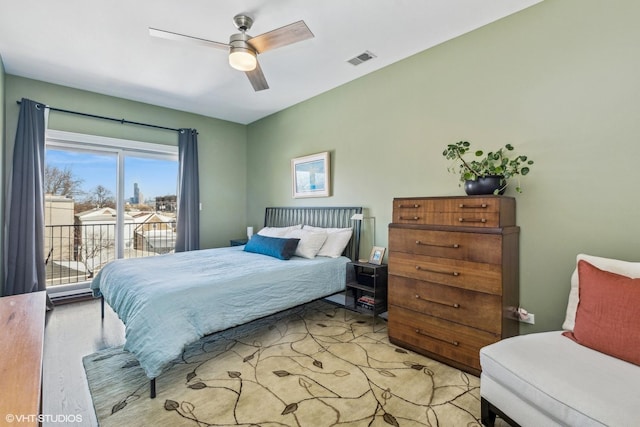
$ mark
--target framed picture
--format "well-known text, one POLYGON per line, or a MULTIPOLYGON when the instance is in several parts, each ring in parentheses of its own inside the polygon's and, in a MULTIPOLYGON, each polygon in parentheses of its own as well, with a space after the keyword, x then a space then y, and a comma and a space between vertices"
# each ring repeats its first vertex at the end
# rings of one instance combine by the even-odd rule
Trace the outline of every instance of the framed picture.
POLYGON ((374 246, 370 254, 369 261, 367 261, 371 264, 381 265, 383 260, 384 254, 386 249, 387 248, 374 246))
POLYGON ((330 156, 329 152, 323 152, 321 153, 295 158, 291 160, 292 185, 292 194, 293 198, 317 197, 328 197, 330 194, 330 156))

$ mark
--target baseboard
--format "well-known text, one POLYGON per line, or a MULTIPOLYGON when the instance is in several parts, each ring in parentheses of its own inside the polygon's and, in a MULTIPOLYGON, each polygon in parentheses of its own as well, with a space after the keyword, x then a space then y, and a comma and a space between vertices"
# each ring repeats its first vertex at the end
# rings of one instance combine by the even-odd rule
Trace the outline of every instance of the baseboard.
POLYGON ((50 298, 54 305, 54 306, 59 305, 76 302, 90 300, 94 299, 91 289, 86 291, 63 295, 50 294, 50 298))

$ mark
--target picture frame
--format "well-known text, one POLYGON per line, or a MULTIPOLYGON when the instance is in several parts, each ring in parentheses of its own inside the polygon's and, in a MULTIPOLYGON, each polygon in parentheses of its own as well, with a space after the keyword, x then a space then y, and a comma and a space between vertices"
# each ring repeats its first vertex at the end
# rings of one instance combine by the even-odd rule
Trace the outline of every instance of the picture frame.
POLYGON ((330 153, 328 151, 319 153, 291 159, 292 189, 292 198, 321 197, 330 197, 330 153))
POLYGON ((381 265, 384 257, 384 254, 386 250, 386 248, 382 247, 374 246, 371 251, 369 258, 369 262, 370 264, 381 265))

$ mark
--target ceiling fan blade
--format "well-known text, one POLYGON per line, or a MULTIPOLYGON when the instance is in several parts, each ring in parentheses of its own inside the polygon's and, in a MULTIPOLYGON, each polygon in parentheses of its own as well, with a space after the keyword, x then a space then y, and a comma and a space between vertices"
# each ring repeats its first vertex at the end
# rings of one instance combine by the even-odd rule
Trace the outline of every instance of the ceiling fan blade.
POLYGON ((302 19, 301 21, 296 22, 257 36, 250 39, 248 43, 259 53, 291 44, 308 39, 313 38, 314 36, 302 19))
POLYGON ((229 46, 228 44, 212 41, 205 39, 194 37, 172 32, 149 27, 149 34, 154 37, 162 38, 175 41, 182 41, 214 48, 225 50, 229 51, 229 46))
POLYGON ((268 84, 264 75, 261 69, 259 62, 257 62, 255 70, 245 72, 255 91, 259 91, 264 90, 269 88, 268 84))

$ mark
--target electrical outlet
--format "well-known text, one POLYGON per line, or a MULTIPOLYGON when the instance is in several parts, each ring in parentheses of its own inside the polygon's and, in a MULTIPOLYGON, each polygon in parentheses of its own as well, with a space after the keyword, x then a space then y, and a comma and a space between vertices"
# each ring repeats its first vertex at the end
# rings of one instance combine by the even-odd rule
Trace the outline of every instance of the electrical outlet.
POLYGON ((526 317, 520 319, 520 322, 531 324, 535 324, 535 315, 532 313, 528 313, 526 316, 526 317))

